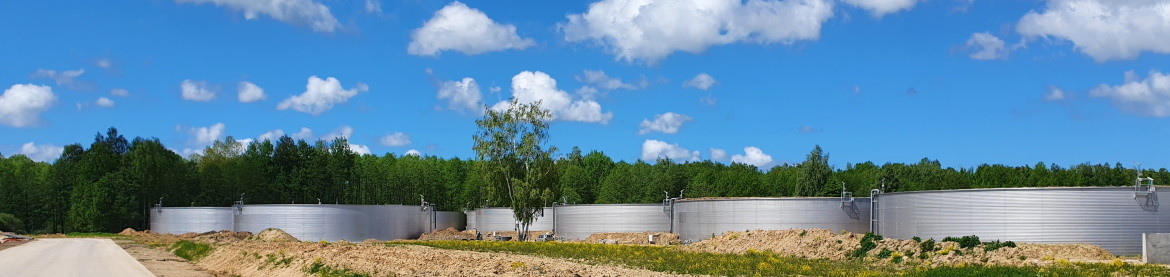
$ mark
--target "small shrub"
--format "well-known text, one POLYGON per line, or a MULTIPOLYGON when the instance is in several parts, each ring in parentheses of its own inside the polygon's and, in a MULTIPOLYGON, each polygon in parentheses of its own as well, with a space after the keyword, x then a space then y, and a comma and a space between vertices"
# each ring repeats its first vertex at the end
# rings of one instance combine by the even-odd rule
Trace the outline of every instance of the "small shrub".
POLYGON ((946 242, 948 241, 955 242, 959 244, 961 248, 969 249, 977 246, 981 244, 981 243, 978 237, 974 235, 966 236, 957 238, 951 237, 945 237, 942 241, 946 242))
POLYGON ((880 259, 883 259, 888 258, 892 255, 892 251, 886 248, 882 248, 879 252, 876 257, 880 259))
POLYGON ((1023 261, 1027 259, 1027 257, 1023 255, 1021 255, 1017 258, 1021 261, 1023 261))
POLYGON ((837 244, 841 244, 844 242, 841 240, 837 240, 836 242, 837 244))
POLYGON ((916 242, 920 242, 922 241, 920 237, 915 236, 910 239, 916 242))
POLYGON ((24 231, 24 225, 23 221, 11 214, 5 213, 0 213, 0 230, 11 232, 19 233, 24 231))
POLYGON ((1009 241, 1001 242, 997 240, 995 241, 994 241, 983 243, 985 251, 989 252, 1002 248, 1007 247, 1012 248, 1017 247, 1015 243, 1011 241, 1009 241))
POLYGON ((900 252, 893 252, 891 255, 891 262, 895 263, 899 263, 903 261, 904 258, 904 254, 900 252))
POLYGON ((338 268, 334 268, 324 264, 318 259, 304 269, 304 271, 310 274, 321 277, 368 277, 369 275, 352 272, 350 269, 338 268))
POLYGON ((929 252, 935 251, 936 245, 935 241, 932 239, 927 239, 929 240, 921 241, 919 244, 920 251, 924 253, 929 252))
POLYGON ((877 245, 875 241, 879 241, 883 239, 881 236, 870 233, 866 233, 860 241, 860 247, 853 251, 850 256, 853 257, 865 257, 869 251, 877 247, 877 245))
POLYGON ((210 254, 212 246, 205 244, 184 240, 173 243, 171 247, 173 254, 189 261, 196 261, 210 254))
POLYGON ((806 235, 807 234, 807 230, 802 230, 800 234, 798 235, 802 237, 806 235))

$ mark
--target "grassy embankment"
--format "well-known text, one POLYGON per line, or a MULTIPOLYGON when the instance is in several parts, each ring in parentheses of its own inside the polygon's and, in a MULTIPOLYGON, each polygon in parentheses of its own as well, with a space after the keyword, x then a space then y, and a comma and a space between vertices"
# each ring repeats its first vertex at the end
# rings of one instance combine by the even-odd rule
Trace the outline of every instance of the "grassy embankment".
POLYGON ((389 246, 408 244, 428 246, 437 248, 486 252, 501 252, 578 260, 593 264, 609 264, 662 272, 728 276, 771 276, 794 275, 825 276, 1117 276, 1170 276, 1170 268, 1153 265, 1134 265, 1118 261, 1106 264, 1058 262, 1049 266, 1010 267, 1006 266, 964 266, 927 268, 923 267, 906 267, 900 268, 870 265, 859 258, 839 261, 781 256, 770 252, 750 251, 744 254, 724 254, 683 251, 668 247, 569 243, 457 241, 412 241, 408 242, 387 242, 389 246))

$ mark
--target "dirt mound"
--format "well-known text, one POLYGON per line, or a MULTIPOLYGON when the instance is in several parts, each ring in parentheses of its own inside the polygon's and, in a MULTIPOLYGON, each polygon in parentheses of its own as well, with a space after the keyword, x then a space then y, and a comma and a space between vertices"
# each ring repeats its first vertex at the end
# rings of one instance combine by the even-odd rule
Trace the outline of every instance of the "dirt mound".
POLYGON ((135 229, 131 228, 127 228, 118 233, 120 235, 128 236, 135 235, 138 233, 135 229))
POLYGON ((194 234, 191 238, 207 242, 217 243, 221 243, 246 240, 253 236, 250 232, 236 232, 223 230, 225 231, 214 231, 195 234, 191 233, 182 235, 185 237, 189 234, 194 234))
POLYGON ((280 229, 274 228, 270 228, 262 231, 254 237, 254 238, 262 241, 277 242, 298 242, 299 240, 293 236, 287 233, 280 229))
MULTIPOLYGON (((509 241, 514 241, 519 240, 517 236, 518 232, 514 231, 495 231, 497 232, 483 233, 479 236, 486 241, 498 241, 497 237, 507 237, 509 241)), ((550 231, 528 231, 528 241, 535 241, 539 236, 544 235, 550 235, 553 233, 550 231)))
POLYGON ((801 256, 811 258, 821 258, 839 260, 847 257, 846 253, 855 249, 859 246, 860 235, 852 233, 837 233, 824 229, 813 229, 807 230, 792 229, 788 230, 756 230, 741 232, 728 232, 716 237, 687 245, 680 248, 685 250, 701 252, 730 253, 744 253, 749 250, 768 251, 790 256, 801 256))
POLYGON ((196 263, 218 276, 306 276, 305 269, 316 266, 348 270, 353 273, 371 276, 651 276, 681 276, 673 274, 608 265, 594 265, 572 260, 503 253, 491 253, 440 249, 414 245, 400 245, 392 246, 363 244, 269 243, 252 240, 232 243, 217 247, 206 257, 196 263))
POLYGON ((745 253, 751 251, 770 251, 781 255, 838 260, 856 257, 880 264, 918 264, 935 265, 986 264, 1015 266, 1048 264, 1058 260, 1075 261, 1096 261, 1114 259, 1113 255, 1101 247, 1081 244, 1026 244, 1020 243, 1015 247, 1004 247, 988 251, 984 245, 963 249, 957 242, 943 242, 935 241, 925 242, 884 238, 873 240, 873 247, 863 253, 856 253, 861 246, 863 235, 849 232, 837 233, 822 229, 791 229, 787 230, 757 230, 741 232, 728 232, 716 237, 681 247, 682 250, 701 252, 730 253, 745 253))
POLYGON ((419 240, 429 241, 434 240, 475 240, 477 236, 475 231, 471 230, 465 231, 459 231, 452 227, 448 228, 434 231, 434 232, 422 234, 418 239, 419 240))
POLYGON ((652 245, 667 245, 678 244, 681 242, 677 234, 660 232, 634 232, 630 233, 593 233, 583 241, 588 243, 621 244, 652 245), (649 241, 653 236, 653 242, 649 241))

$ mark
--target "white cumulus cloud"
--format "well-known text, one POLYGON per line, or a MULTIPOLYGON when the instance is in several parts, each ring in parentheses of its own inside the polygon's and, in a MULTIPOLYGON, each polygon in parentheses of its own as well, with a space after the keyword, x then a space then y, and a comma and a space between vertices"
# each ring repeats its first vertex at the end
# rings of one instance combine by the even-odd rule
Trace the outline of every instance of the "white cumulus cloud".
POLYGON ((52 92, 52 88, 48 86, 44 86, 28 84, 16 84, 5 90, 3 95, 0 95, 0 124, 16 127, 27 127, 39 125, 41 120, 40 115, 49 109, 52 104, 57 100, 57 96, 52 92))
POLYGON ((100 58, 95 61, 95 62, 98 67, 105 69, 109 69, 113 67, 112 61, 108 58, 100 58))
POLYGON ((325 79, 321 79, 315 75, 309 77, 306 87, 306 91, 299 95, 292 96, 279 103, 276 107, 280 110, 292 109, 298 111, 315 115, 319 115, 330 109, 336 104, 347 102, 349 98, 355 96, 360 92, 368 91, 368 86, 363 83, 358 83, 356 87, 348 90, 344 89, 338 79, 331 77, 325 79))
POLYGON ((1047 91, 1043 96, 1044 101, 1060 101, 1065 100, 1066 96, 1064 91, 1058 87, 1050 86, 1047 91))
POLYGON ((744 149, 745 155, 736 154, 731 157, 731 161, 734 163, 738 163, 752 165, 760 168, 764 168, 772 164, 773 160, 771 155, 766 154, 760 149, 756 147, 745 147, 744 149))
POLYGON ((656 115, 653 121, 645 119, 639 124, 639 134, 647 134, 653 132, 660 132, 668 134, 673 134, 678 132, 678 131, 684 123, 692 121, 691 117, 681 114, 670 112, 656 115))
POLYGON ((419 157, 421 156, 421 152, 415 149, 411 149, 405 152, 406 157, 407 156, 414 156, 419 157))
POLYGON ((469 55, 512 49, 524 49, 532 46, 536 43, 530 38, 523 38, 517 35, 515 26, 508 24, 501 24, 494 21, 480 10, 471 8, 460 2, 456 1, 446 6, 435 13, 433 17, 411 33, 411 41, 408 47, 408 53, 412 55, 425 56, 437 56, 443 51, 456 51, 469 55))
POLYGON ((322 137, 323 140, 330 141, 336 138, 344 138, 348 139, 352 137, 354 130, 351 126, 343 125, 338 128, 322 137))
POLYGON ((725 150, 717 148, 710 148, 709 150, 711 159, 717 161, 726 161, 728 157, 728 153, 725 150))
POLYGON ((716 84, 717 82, 712 76, 706 73, 701 73, 683 83, 683 87, 695 88, 702 90, 707 90, 716 84))
POLYGON ((640 87, 622 81, 622 79, 608 76, 603 70, 584 70, 582 76, 576 76, 577 80, 588 85, 606 90, 626 89, 631 90, 637 89, 640 87))
POLYGON ((20 153, 35 161, 42 162, 50 162, 59 158, 63 152, 63 147, 50 144, 44 144, 38 145, 33 142, 29 142, 22 145, 20 153))
MULTIPOLYGON (((613 117, 612 112, 602 112, 600 104, 591 100, 575 100, 566 92, 557 88, 556 80, 545 73, 538 71, 534 72, 524 71, 513 77, 512 82, 513 97, 522 103, 535 103, 540 100, 541 108, 552 112, 554 119, 560 120, 607 124, 613 117)), ((496 110, 507 109, 509 101, 502 101, 491 107, 496 110)))
POLYGON ((1114 86, 1102 84, 1090 91, 1090 96, 1110 99, 1114 107, 1126 112, 1141 116, 1154 117, 1170 117, 1170 74, 1164 74, 1158 71, 1151 71, 1148 77, 1143 79, 1132 71, 1125 73, 1125 83, 1114 86))
POLYGON ((368 146, 360 144, 349 143, 348 148, 355 153, 361 155, 368 155, 372 154, 372 153, 368 146))
POLYGON ((209 3, 234 10, 243 12, 245 19, 252 20, 264 15, 289 24, 308 27, 317 32, 332 32, 340 28, 340 24, 330 11, 328 7, 316 1, 310 0, 174 0, 180 3, 194 3, 198 4, 209 3))
POLYGON ((791 44, 798 41, 819 39, 822 24, 833 15, 832 2, 828 0, 698 0, 602 0, 591 4, 585 13, 567 15, 568 22, 558 24, 558 28, 564 32, 566 41, 573 42, 590 41, 602 46, 617 59, 631 62, 638 61, 654 64, 677 51, 700 53, 713 46, 742 42, 791 44))
POLYGON ((193 142, 198 145, 209 145, 220 139, 224 135, 226 127, 225 123, 218 123, 207 127, 191 127, 188 131, 192 136, 193 142))
POLYGON ((109 108, 115 106, 115 102, 112 100, 108 98, 104 97, 99 97, 95 102, 96 105, 109 108))
POLYGON ((126 97, 130 94, 128 90, 120 88, 114 88, 109 91, 110 94, 114 96, 126 97))
POLYGON ((992 60, 1007 59, 1009 52, 1005 45, 1004 41, 988 32, 983 32, 981 33, 975 33, 966 41, 965 48, 970 51, 969 58, 977 60, 992 60))
POLYGON ((215 94, 217 89, 210 86, 206 81, 195 81, 188 79, 182 81, 180 85, 183 100, 200 101, 208 101, 213 100, 216 96, 215 94))
POLYGON ((365 12, 375 14, 383 12, 382 11, 381 2, 377 0, 366 0, 365 5, 365 12))
POLYGON ((874 16, 879 18, 885 15, 913 8, 918 0, 842 0, 842 2, 867 10, 874 16))
POLYGON ((1170 5, 1170 1, 1080 0, 1049 0, 1043 12, 1031 11, 1022 17, 1017 24, 1017 30, 1020 34, 1031 37, 1051 37, 1071 41, 1077 49, 1098 61, 1136 59, 1141 52, 1170 53, 1170 5))
POLYGON ((285 135, 285 132, 281 129, 276 129, 264 133, 258 136, 257 139, 259 141, 269 140, 270 141, 275 141, 279 139, 281 137, 285 135))
POLYGON ((312 140, 314 137, 313 131, 309 128, 305 127, 301 127, 301 128, 298 132, 291 135, 290 134, 290 138, 297 140, 312 140))
POLYGON ((656 140, 645 140, 642 146, 641 156, 641 160, 646 161, 655 161, 661 158, 666 158, 675 161, 697 161, 700 155, 699 151, 691 151, 681 147, 677 144, 672 144, 656 140))
POLYGON ((263 89, 255 84, 247 81, 244 81, 239 83, 237 90, 238 92, 238 101, 245 103, 248 103, 260 101, 266 99, 266 96, 263 89))
POLYGON ((475 114, 482 112, 483 107, 481 90, 478 84, 471 78, 464 78, 460 81, 446 81, 439 84, 437 99, 448 101, 448 109, 475 114))
POLYGON ((70 70, 60 71, 43 69, 39 69, 30 75, 34 78, 43 78, 52 79, 58 85, 72 85, 76 84, 76 79, 85 73, 85 69, 70 70))
POLYGON ((397 132, 381 137, 380 141, 382 145, 387 146, 395 147, 408 145, 412 143, 411 138, 408 134, 401 132, 397 132))

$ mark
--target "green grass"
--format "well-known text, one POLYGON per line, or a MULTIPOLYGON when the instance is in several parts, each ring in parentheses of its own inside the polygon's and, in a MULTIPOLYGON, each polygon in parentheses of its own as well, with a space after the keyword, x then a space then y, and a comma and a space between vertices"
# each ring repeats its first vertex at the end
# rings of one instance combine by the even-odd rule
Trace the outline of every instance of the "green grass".
POLYGON ((1030 266, 1022 267, 996 266, 939 267, 923 271, 913 271, 905 275, 912 277, 952 276, 956 277, 975 276, 1031 277, 1040 276, 1050 276, 1054 277, 1061 276, 1170 276, 1170 268, 1154 265, 1138 265, 1118 263, 1109 264, 1105 263, 1059 263, 1054 265, 1043 267, 1030 266))
POLYGON ((585 263, 614 265, 663 272, 727 276, 781 276, 794 275, 817 276, 911 276, 915 277, 1014 276, 1170 276, 1170 268, 1154 265, 1133 265, 1116 260, 1112 263, 1070 263, 1066 261, 1043 267, 1031 266, 1018 267, 1002 266, 950 266, 931 268, 908 266, 897 268, 889 266, 875 266, 865 263, 861 258, 837 261, 782 256, 770 252, 750 251, 745 254, 724 254, 681 251, 671 247, 545 242, 432 241, 400 241, 385 243, 389 246, 406 245, 423 245, 437 248, 486 252, 501 252, 577 260, 585 263))
POLYGON ((528 242, 447 241, 413 241, 409 242, 388 242, 387 246, 410 244, 447 249, 496 252, 503 252, 579 260, 591 264, 609 264, 662 272, 728 276, 749 276, 761 275, 766 276, 789 275, 840 276, 880 276, 891 275, 892 268, 867 266, 858 261, 833 261, 821 259, 807 259, 783 256, 769 252, 751 251, 745 254, 723 254, 700 252, 687 252, 668 247, 548 242, 544 243, 528 242))
POLYGON ((211 245, 184 240, 173 243, 171 249, 174 254, 189 261, 196 261, 208 255, 213 248, 211 245))
POLYGON ((315 261, 315 262, 306 267, 304 271, 310 274, 321 277, 368 277, 369 275, 358 273, 353 272, 352 270, 341 268, 336 268, 328 266, 319 261, 315 261))
POLYGON ((114 233, 91 232, 87 233, 75 232, 70 233, 66 233, 64 237, 73 238, 114 238, 125 237, 125 236, 114 233))

